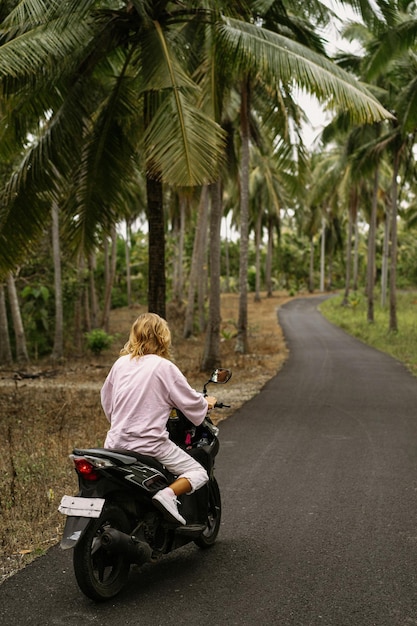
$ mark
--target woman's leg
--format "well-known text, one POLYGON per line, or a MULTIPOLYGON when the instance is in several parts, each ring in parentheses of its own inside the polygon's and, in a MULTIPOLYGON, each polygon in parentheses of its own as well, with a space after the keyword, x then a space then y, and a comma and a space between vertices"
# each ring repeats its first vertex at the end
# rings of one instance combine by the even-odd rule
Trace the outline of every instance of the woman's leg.
POLYGON ((184 451, 174 444, 166 455, 158 455, 158 460, 172 473, 179 477, 168 487, 158 492, 153 498, 155 506, 160 509, 169 520, 178 522, 186 525, 186 521, 181 515, 178 510, 178 505, 177 496, 187 493, 191 493, 205 484, 208 480, 208 476, 206 471, 201 464, 196 461, 184 451))
POLYGON ((175 494, 177 496, 179 496, 188 493, 192 491, 192 487, 190 481, 186 478, 183 477, 176 480, 170 485, 169 486, 175 494))
POLYGON ((185 493, 191 493, 203 486, 209 479, 208 475, 204 467, 186 452, 173 443, 170 449, 166 454, 157 456, 157 460, 165 466, 170 472, 178 477, 170 486, 177 495, 181 495, 185 493))

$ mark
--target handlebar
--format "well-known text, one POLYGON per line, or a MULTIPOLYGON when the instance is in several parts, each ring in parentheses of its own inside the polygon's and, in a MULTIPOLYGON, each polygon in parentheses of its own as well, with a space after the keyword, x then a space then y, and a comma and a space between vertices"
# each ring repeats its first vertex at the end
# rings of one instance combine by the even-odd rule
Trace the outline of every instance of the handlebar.
POLYGON ((221 402, 216 402, 214 406, 214 408, 230 408, 231 405, 228 405, 221 402))

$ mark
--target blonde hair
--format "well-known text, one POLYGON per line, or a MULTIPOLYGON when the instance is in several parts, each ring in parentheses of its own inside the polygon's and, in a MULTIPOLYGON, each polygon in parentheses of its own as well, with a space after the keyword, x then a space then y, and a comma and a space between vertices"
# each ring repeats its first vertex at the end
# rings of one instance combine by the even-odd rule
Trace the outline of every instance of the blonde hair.
POLYGON ((120 352, 121 356, 130 354, 131 358, 143 356, 149 354, 155 354, 164 358, 171 359, 171 333, 166 320, 154 313, 144 313, 138 317, 131 327, 129 339, 120 352))

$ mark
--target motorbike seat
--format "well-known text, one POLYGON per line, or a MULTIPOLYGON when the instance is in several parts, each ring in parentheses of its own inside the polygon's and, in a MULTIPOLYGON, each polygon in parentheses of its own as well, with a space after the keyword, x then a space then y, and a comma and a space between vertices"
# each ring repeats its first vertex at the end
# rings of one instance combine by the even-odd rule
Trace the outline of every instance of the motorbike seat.
POLYGON ((134 463, 138 461, 148 466, 150 466, 157 470, 162 471, 163 465, 157 460, 153 457, 134 451, 129 450, 115 449, 110 450, 106 450, 114 453, 118 455, 122 454, 123 456, 134 457, 134 463))
POLYGON ((131 465, 139 461, 156 469, 160 470, 162 466, 157 460, 149 456, 129 450, 121 449, 107 449, 103 448, 87 449, 77 449, 73 449, 73 453, 78 456, 94 456, 100 458, 107 458, 113 461, 118 465, 131 465))

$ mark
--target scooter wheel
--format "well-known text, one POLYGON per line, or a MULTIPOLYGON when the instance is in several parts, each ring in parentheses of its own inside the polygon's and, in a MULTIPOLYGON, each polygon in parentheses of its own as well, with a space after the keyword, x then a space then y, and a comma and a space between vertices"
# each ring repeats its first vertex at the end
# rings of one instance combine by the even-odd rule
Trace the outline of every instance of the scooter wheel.
POLYGON ((194 541, 197 546, 203 549, 211 547, 215 542, 220 528, 221 518, 221 500, 220 491, 216 479, 212 478, 209 483, 209 500, 207 522, 207 526, 200 536, 196 539, 194 541))
POLYGON ((130 564, 121 554, 111 554, 100 546, 100 537, 107 528, 111 527, 127 534, 130 530, 128 518, 122 510, 112 504, 104 508, 99 518, 91 520, 85 531, 74 549, 73 562, 76 580, 82 592, 88 597, 96 601, 103 601, 111 598, 118 594, 126 583, 129 574, 130 564))

